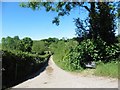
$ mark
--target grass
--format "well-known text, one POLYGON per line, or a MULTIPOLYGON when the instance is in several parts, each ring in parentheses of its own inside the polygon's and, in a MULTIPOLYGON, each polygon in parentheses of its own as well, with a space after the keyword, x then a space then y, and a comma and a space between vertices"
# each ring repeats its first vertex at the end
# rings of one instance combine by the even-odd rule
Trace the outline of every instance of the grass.
POLYGON ((97 65, 97 67, 94 72, 94 75, 101 76, 105 76, 109 77, 118 78, 119 77, 120 79, 120 76, 118 70, 118 66, 120 63, 118 62, 111 62, 104 64, 105 63, 101 63, 97 65))
POLYGON ((60 55, 53 55, 53 59, 57 66, 58 65, 61 69, 66 70, 68 71, 64 63, 61 63, 61 59, 62 59, 60 55))

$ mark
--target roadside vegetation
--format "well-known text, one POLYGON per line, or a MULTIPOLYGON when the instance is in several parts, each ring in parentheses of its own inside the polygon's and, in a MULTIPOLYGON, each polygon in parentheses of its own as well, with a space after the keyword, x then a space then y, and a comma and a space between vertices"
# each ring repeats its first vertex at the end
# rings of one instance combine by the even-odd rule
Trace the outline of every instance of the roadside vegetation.
MULTIPOLYGON (((119 77, 119 73, 118 70, 119 66, 120 62, 119 64, 120 57, 119 46, 114 46, 110 48, 109 46, 106 46, 106 50, 105 51, 101 50, 105 53, 104 54, 100 53, 97 52, 99 51, 94 48, 95 47, 93 43, 88 39, 88 41, 86 44, 83 40, 81 44, 82 45, 78 45, 78 42, 74 42, 74 41, 75 40, 71 39, 72 42, 69 42, 69 40, 63 41, 58 41, 58 43, 54 44, 51 45, 54 52, 53 57, 53 59, 58 66, 64 70, 69 71, 80 73, 81 73, 86 70, 88 70, 89 69, 85 68, 83 64, 81 63, 85 61, 86 62, 91 59, 96 62, 96 67, 93 71, 92 74, 94 75, 101 76, 105 76, 110 77, 117 78, 119 77), (87 52, 90 56, 85 57, 87 52), (86 53, 83 51, 87 50, 86 51, 86 53), (68 46, 72 45, 71 46, 71 47, 68 46), (87 48, 84 47, 87 46, 87 48), (104 59, 105 57, 105 61, 104 59)), ((105 45, 103 45, 104 47, 105 49, 105 45)), ((100 46, 100 48, 104 48, 102 47, 100 46)), ((90 74, 89 71, 88 74, 90 74)), ((117 44, 119 44, 118 42, 117 44)))
POLYGON ((39 70, 46 65, 48 61, 51 54, 47 51, 47 48, 45 53, 45 49, 44 51, 41 51, 43 50, 41 49, 45 47, 40 44, 39 49, 38 48, 38 47, 36 47, 37 49, 36 50, 38 51, 35 51, 34 50, 35 48, 33 42, 34 42, 31 38, 27 37, 23 38, 24 39, 19 39, 19 37, 18 36, 12 37, 14 38, 7 36, 9 37, 3 38, 2 39, 2 53, 3 51, 2 58, 2 88, 4 89, 15 85, 21 82, 22 82, 28 78, 26 77, 28 77, 32 74, 38 71, 39 70), (39 52, 43 52, 42 53, 38 53, 39 50, 39 52), (34 47, 34 49, 31 48, 34 47))

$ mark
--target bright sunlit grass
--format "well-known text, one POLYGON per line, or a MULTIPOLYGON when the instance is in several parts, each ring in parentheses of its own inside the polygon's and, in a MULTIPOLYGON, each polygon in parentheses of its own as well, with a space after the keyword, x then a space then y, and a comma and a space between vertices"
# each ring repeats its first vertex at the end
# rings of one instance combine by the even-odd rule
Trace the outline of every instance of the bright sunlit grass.
POLYGON ((102 76, 106 76, 116 78, 118 78, 119 74, 118 73, 118 66, 120 63, 118 62, 110 62, 105 64, 103 63, 99 64, 96 69, 94 73, 95 75, 102 76))

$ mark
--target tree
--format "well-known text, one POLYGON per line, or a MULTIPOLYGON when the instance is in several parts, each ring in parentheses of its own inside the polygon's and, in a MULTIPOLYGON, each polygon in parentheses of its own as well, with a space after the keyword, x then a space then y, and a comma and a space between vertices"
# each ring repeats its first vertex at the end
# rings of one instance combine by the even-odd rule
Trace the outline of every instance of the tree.
POLYGON ((100 26, 99 35, 102 39, 104 41, 108 43, 106 44, 112 44, 116 42, 115 33, 115 27, 116 29, 115 24, 115 15, 113 11, 115 11, 111 9, 109 5, 109 3, 98 3, 99 13, 100 11, 100 17, 99 15, 100 19, 100 23, 99 21, 100 25, 99 23, 100 26))
MULTIPOLYGON (((56 2, 58 3, 52 2, 30 2, 26 3, 22 3, 21 6, 24 7, 32 8, 34 10, 38 9, 43 6, 43 8, 44 6, 47 12, 52 11, 57 12, 57 15, 52 22, 52 23, 56 23, 54 24, 59 25, 60 21, 59 18, 66 15, 69 15, 71 11, 73 8, 82 7, 86 9, 89 13, 89 20, 86 20, 82 22, 81 21, 79 18, 75 19, 75 23, 76 27, 77 27, 76 32, 79 37, 82 36, 82 37, 88 35, 89 35, 90 38, 97 39, 98 35, 103 40, 108 43, 112 44, 115 43, 115 32, 114 34, 115 28, 115 14, 114 10, 116 10, 109 7, 112 6, 114 7, 112 8, 116 8, 112 5, 115 3, 103 2, 56 2), (88 24, 85 26, 84 22, 88 21, 86 22, 90 24, 88 24), (89 27, 89 30, 87 29, 89 27), (110 38, 109 40, 107 39, 110 38), (103 23, 104 21, 104 25, 103 23), (87 28, 85 27, 87 26, 87 28), (110 42, 111 41, 113 42, 110 42)), ((116 3, 115 5, 117 5, 116 3)))
POLYGON ((13 38, 9 36, 5 38, 2 38, 2 45, 3 49, 12 50, 18 50, 18 47, 20 40, 18 36, 16 36, 13 38))
POLYGON ((6 44, 6 39, 4 38, 2 38, 2 49, 5 49, 7 47, 6 44))
POLYGON ((2 43, 3 49, 8 50, 20 50, 26 52, 31 52, 32 47, 33 43, 32 39, 28 37, 26 37, 21 40, 20 40, 18 36, 14 36, 14 38, 12 38, 9 36, 5 38, 2 38, 2 43))
POLYGON ((23 38, 22 40, 24 47, 24 51, 31 52, 33 43, 32 39, 28 37, 23 38))
POLYGON ((39 54, 43 54, 44 52, 45 50, 46 52, 48 47, 46 47, 46 43, 43 41, 34 41, 33 44, 32 48, 32 52, 35 52, 39 54))
POLYGON ((10 50, 14 49, 14 45, 13 38, 12 38, 8 36, 9 37, 3 38, 2 39, 2 43, 3 49, 7 49, 10 50))
POLYGON ((20 41, 19 36, 14 36, 13 40, 14 42, 14 49, 19 50, 18 46, 19 46, 20 41))
POLYGON ((20 48, 18 49, 24 52, 31 52, 33 43, 32 39, 28 37, 23 38, 20 42, 18 47, 20 48))
POLYGON ((56 38, 50 38, 46 39, 42 39, 41 41, 47 42, 48 44, 49 45, 54 42, 56 42, 60 39, 56 38))

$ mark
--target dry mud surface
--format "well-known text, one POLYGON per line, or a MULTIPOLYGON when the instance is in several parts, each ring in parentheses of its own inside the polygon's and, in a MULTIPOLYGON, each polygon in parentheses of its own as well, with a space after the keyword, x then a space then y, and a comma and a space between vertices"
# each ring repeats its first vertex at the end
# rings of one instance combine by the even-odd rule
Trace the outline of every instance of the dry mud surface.
POLYGON ((49 63, 45 70, 42 72, 37 76, 33 78, 29 79, 26 81, 20 84, 13 87, 14 88, 118 88, 118 80, 116 79, 103 77, 99 77, 91 75, 90 76, 88 75, 86 76, 78 74, 72 74, 61 69, 53 62, 52 57, 51 57, 49 61, 49 63))

